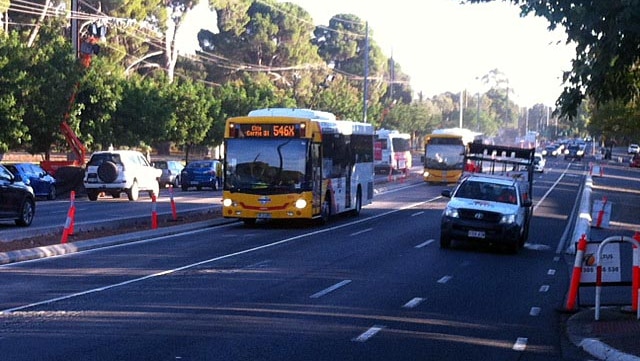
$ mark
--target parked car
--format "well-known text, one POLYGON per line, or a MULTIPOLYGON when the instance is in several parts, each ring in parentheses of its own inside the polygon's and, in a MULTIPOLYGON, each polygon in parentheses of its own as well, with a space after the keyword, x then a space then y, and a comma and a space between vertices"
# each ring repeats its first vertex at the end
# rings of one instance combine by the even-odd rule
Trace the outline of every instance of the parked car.
POLYGON ((638 153, 637 153, 633 155, 633 156, 630 160, 630 167, 640 168, 640 154, 638 153))
POLYGON ((32 188, 23 182, 19 175, 15 175, 4 166, 0 164, 0 219, 5 219, 14 220, 15 224, 19 226, 29 226, 32 222, 35 215, 35 195, 32 188))
POLYGON ((543 173, 546 163, 546 159, 539 153, 535 153, 534 156, 534 160, 533 164, 535 173, 536 172, 543 173))
POLYGON ((147 191, 150 196, 158 196, 159 192, 159 186, 158 179, 161 175, 162 171, 152 166, 144 155, 138 151, 128 150, 115 150, 111 151, 101 151, 93 153, 87 165, 83 183, 90 201, 96 201, 100 193, 110 194, 114 198, 119 198, 121 193, 125 193, 130 201, 134 201, 138 199, 140 191, 147 191))
POLYGON ((216 160, 200 160, 189 162, 181 172, 181 190, 186 191, 190 188, 195 187, 198 191, 205 187, 209 187, 217 191, 222 183, 221 180, 222 173, 221 168, 222 165, 220 161, 216 160))
POLYGON ((636 144, 630 144, 628 147, 628 154, 636 154, 640 153, 640 145, 636 144))
POLYGON ((42 197, 53 201, 56 197, 56 179, 37 164, 27 163, 16 163, 14 164, 5 164, 6 168, 14 175, 19 175, 23 183, 24 183, 32 188, 36 197, 42 197))
POLYGON ((159 160, 152 163, 154 167, 162 170, 162 173, 159 179, 159 186, 163 188, 170 184, 175 188, 179 187, 181 183, 181 173, 185 166, 180 161, 164 160, 159 160))

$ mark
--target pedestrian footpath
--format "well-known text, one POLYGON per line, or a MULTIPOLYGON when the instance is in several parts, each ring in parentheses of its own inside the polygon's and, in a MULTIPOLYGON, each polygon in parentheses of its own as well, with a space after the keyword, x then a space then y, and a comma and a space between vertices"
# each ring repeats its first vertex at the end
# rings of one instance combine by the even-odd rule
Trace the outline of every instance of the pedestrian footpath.
MULTIPOLYGON (((589 172, 584 192, 590 192, 590 197, 583 197, 583 202, 588 198, 590 214, 589 226, 586 232, 587 240, 591 242, 600 242, 611 237, 634 237, 640 230, 640 170, 628 167, 628 162, 620 161, 622 157, 617 157, 612 161, 604 161, 596 160, 590 163, 589 172)), ((628 290, 620 291, 623 305, 602 303, 596 321, 596 311, 594 299, 584 299, 579 302, 576 313, 567 318, 566 331, 571 342, 599 360, 640 361, 640 321, 636 312, 631 309, 632 299, 631 285, 628 290)), ((601 294, 608 294, 614 292, 602 286, 601 294)), ((631 265, 624 264, 621 268, 630 270, 631 265)), ((630 274, 625 274, 625 278, 630 278, 630 274)), ((585 158, 585 162, 591 161, 585 158)))

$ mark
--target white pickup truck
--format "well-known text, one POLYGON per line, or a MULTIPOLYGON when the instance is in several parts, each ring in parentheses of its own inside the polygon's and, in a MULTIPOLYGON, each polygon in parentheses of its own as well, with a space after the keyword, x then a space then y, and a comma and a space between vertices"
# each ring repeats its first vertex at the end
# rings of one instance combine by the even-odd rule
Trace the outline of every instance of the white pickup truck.
POLYGON ((441 248, 450 248, 452 240, 459 240, 504 246, 516 254, 527 240, 532 213, 532 183, 534 150, 476 144, 471 144, 465 156, 466 160, 474 162, 477 172, 465 174, 453 191, 448 189, 443 191, 442 195, 450 199, 442 215, 440 241, 441 248))

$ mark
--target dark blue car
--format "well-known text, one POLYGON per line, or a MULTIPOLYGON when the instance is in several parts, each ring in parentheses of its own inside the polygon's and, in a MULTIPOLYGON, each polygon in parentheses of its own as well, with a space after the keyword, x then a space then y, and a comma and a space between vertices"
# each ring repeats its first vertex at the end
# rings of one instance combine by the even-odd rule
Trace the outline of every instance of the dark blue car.
POLYGON ((206 187, 214 190, 218 190, 221 183, 221 163, 217 160, 199 160, 189 162, 181 172, 181 190, 186 191, 190 188, 195 188, 199 190, 206 187))
POLYGON ((56 179, 48 173, 42 168, 39 165, 30 163, 17 163, 15 164, 5 164, 6 168, 15 175, 19 175, 25 185, 30 185, 34 192, 36 197, 46 198, 53 201, 56 197, 56 179))

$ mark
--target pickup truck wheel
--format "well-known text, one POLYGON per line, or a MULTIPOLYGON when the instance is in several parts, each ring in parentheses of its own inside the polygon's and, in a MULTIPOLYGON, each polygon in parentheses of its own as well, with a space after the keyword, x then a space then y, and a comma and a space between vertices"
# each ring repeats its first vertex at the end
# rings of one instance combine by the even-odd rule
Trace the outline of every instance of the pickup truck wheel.
POLYGON ((94 190, 89 190, 91 191, 87 191, 87 195, 89 200, 91 201, 95 201, 99 198, 98 197, 99 192, 94 190))
POLYGON ((445 249, 446 249, 450 248, 451 244, 451 238, 447 236, 443 235, 441 235, 440 238, 440 248, 445 249))
POLYGON ((134 181, 131 187, 131 188, 126 191, 128 198, 131 201, 136 201, 139 197, 139 190, 138 185, 136 181, 134 181))

